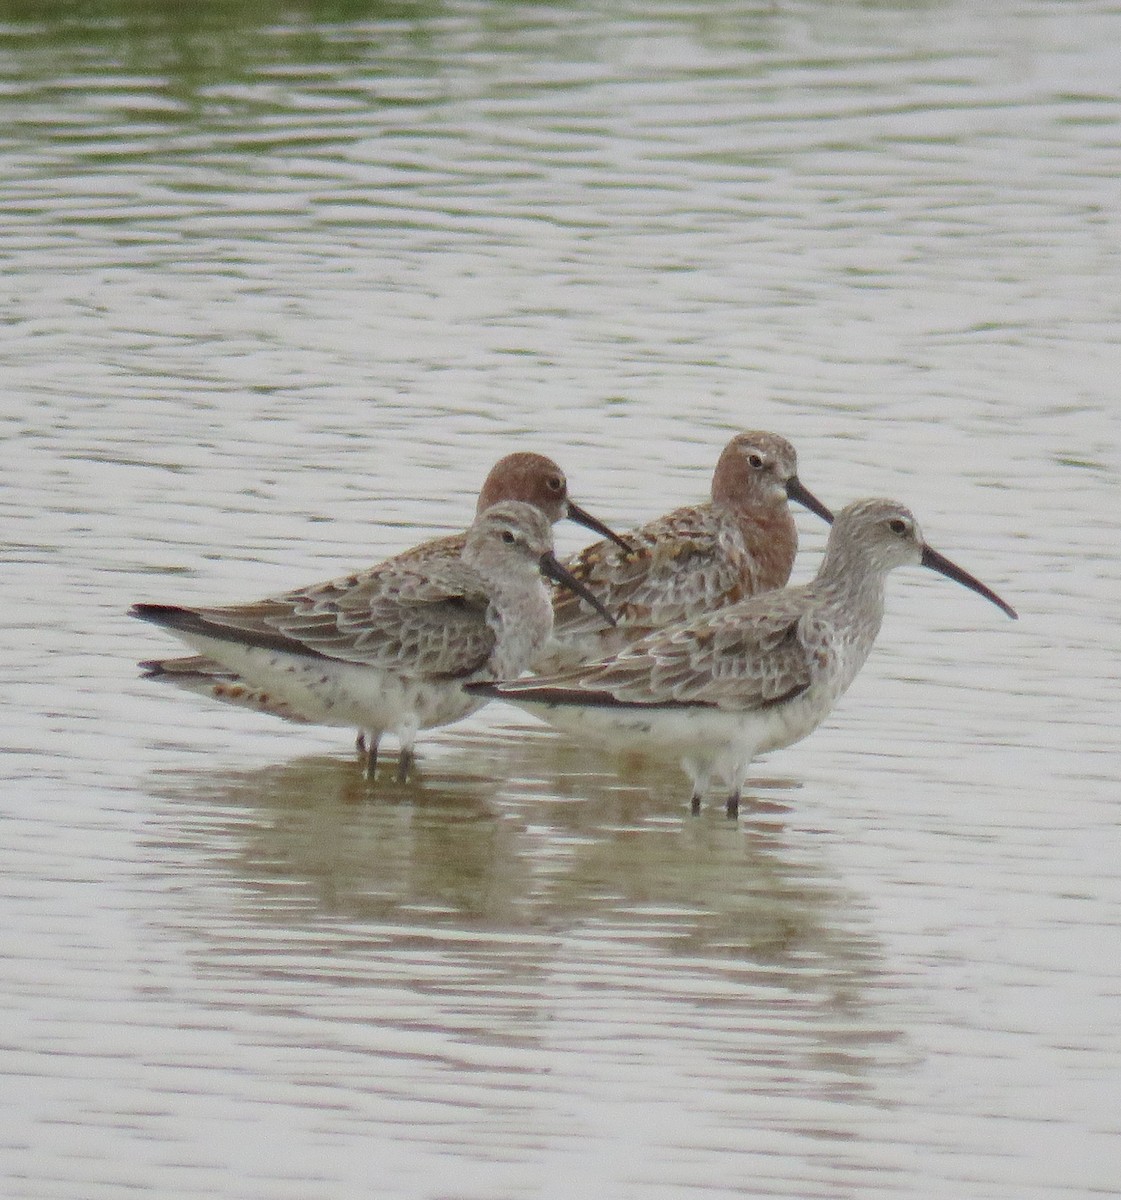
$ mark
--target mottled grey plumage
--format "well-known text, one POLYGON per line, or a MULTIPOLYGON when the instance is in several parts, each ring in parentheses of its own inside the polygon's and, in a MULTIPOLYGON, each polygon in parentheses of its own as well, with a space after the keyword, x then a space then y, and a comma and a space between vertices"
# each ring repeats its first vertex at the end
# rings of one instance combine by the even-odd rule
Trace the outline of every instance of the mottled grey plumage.
MULTIPOLYGON (((516 676, 523 671, 548 634, 552 621, 551 598, 540 574, 567 578, 553 557, 551 523, 541 511, 527 504, 510 501, 489 507, 469 528, 460 558, 389 561, 381 569, 248 604, 191 608, 157 605, 136 605, 132 614, 168 628, 221 669, 209 672, 212 687, 246 689, 238 704, 256 696, 262 709, 305 722, 350 726, 362 731, 372 757, 384 731, 399 738, 406 770, 417 730, 461 719, 486 701, 463 691, 464 682, 516 676)), ((144 664, 150 674, 189 686, 190 668, 157 663, 144 664)))
POLYGON ((979 592, 1014 618, 1015 612, 988 588, 924 544, 915 519, 904 506, 888 500, 862 500, 849 505, 836 518, 818 576, 807 585, 769 592, 649 635, 613 657, 549 676, 482 685, 471 690, 511 701, 579 737, 617 749, 635 749, 680 759, 693 782, 696 808, 712 774, 722 777, 729 787, 729 813, 735 812, 749 765, 756 754, 793 744, 821 723, 864 664, 881 626, 886 575, 897 566, 922 563, 979 592))

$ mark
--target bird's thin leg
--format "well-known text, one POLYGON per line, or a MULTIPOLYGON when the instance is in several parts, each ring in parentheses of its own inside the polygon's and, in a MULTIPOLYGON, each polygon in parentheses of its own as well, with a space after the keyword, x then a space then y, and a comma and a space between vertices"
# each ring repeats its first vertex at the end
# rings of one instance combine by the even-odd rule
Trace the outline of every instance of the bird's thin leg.
POLYGON ((357 741, 359 751, 365 755, 365 777, 371 781, 375 778, 380 738, 373 734, 359 733, 357 741))
POLYGON ((704 795, 707 789, 711 770, 707 769, 698 762, 691 759, 685 759, 681 762, 683 768, 692 781, 693 785, 690 807, 691 814, 695 816, 699 815, 704 795))
POLYGON ((415 755, 413 750, 414 742, 420 727, 420 723, 415 712, 409 712, 404 714, 392 732, 396 736, 399 747, 399 752, 397 770, 397 782, 403 784, 407 782, 409 774, 415 763, 415 755))
POLYGON ((742 760, 735 762, 729 771, 728 778, 730 790, 726 803, 726 814, 729 819, 734 819, 738 817, 740 809, 742 792, 750 767, 753 755, 745 755, 742 760))

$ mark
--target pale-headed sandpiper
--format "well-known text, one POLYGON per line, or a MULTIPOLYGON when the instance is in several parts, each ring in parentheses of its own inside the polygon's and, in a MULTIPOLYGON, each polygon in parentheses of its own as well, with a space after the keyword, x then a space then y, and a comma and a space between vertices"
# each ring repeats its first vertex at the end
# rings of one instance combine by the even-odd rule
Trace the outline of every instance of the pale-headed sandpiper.
POLYGON ((920 563, 980 593, 1013 618, 1017 613, 989 588, 925 544, 912 512, 893 500, 867 499, 850 504, 836 516, 818 575, 808 584, 765 593, 650 634, 614 656, 550 676, 473 685, 470 690, 513 702, 583 741, 619 751, 638 751, 679 761, 693 783, 692 806, 695 813, 714 775, 727 786, 727 814, 736 815, 750 763, 758 754, 790 745, 808 735, 824 720, 865 663, 881 625, 887 574, 896 567, 920 563))
MULTIPOLYGON (((207 680, 208 695, 223 686, 248 688, 262 709, 301 721, 358 728, 366 738, 368 774, 373 772, 382 735, 390 732, 400 742, 399 779, 407 777, 417 731, 462 719, 486 701, 464 691, 465 683, 520 675, 544 642, 552 625, 552 599, 542 575, 576 589, 593 605, 596 598, 566 572, 554 557, 551 521, 537 506, 507 500, 483 510, 466 533, 460 555, 392 560, 376 569, 254 603, 212 607, 137 604, 130 614, 168 629, 234 678, 227 686, 212 677, 207 680)), ((158 661, 141 664, 148 674, 186 684, 158 661)))

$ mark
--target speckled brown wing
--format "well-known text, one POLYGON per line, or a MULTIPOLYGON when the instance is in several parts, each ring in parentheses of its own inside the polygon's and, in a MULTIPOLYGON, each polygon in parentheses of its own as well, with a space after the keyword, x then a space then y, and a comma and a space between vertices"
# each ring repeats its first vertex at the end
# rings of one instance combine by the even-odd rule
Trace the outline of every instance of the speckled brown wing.
MULTIPOLYGON (((591 589, 622 625, 655 628, 682 621, 699 612, 735 601, 745 595, 740 559, 729 552, 729 535, 719 514, 709 504, 679 508, 626 535, 634 549, 626 553, 606 540, 590 546, 566 563, 569 570, 591 589)), ((571 593, 557 592, 554 597, 555 633, 559 636, 576 636, 606 628, 602 618, 571 593)))
POLYGON ((422 570, 383 567, 254 603, 192 610, 214 633, 357 664, 388 670, 405 677, 452 678, 467 675, 484 667, 495 647, 496 637, 486 620, 488 598, 474 572, 461 561, 427 562, 422 570))
POLYGON ((399 566, 411 566, 423 562, 454 561, 460 558, 466 542, 466 532, 459 532, 433 538, 398 553, 382 563, 380 567, 399 566))
POLYGON ((828 638, 812 607, 807 609, 800 587, 778 595, 774 593, 724 608, 678 627, 655 631, 608 660, 554 675, 502 683, 501 694, 514 699, 538 699, 551 702, 619 706, 702 705, 747 712, 788 699, 807 689, 817 673, 825 668, 830 651, 828 638))

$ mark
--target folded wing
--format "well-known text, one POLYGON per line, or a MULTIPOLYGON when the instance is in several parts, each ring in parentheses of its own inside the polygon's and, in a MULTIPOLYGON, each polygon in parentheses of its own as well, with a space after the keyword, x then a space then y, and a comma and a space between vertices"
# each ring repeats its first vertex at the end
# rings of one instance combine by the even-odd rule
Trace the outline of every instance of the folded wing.
MULTIPOLYGON (((407 569, 370 571, 249 604, 181 609, 137 605, 136 614, 183 633, 238 642, 383 669, 406 677, 459 678, 484 667, 497 641, 487 621, 488 600, 473 572, 459 561, 451 560, 417 573, 407 569)), ((219 651, 209 645, 208 654, 220 658, 219 651)))
POLYGON ((505 682, 488 693, 519 699, 604 706, 703 706, 742 711, 761 708, 798 696, 827 665, 832 652, 812 610, 807 610, 793 589, 780 601, 774 592, 757 601, 747 600, 677 627, 651 633, 613 658, 546 677, 505 682))

